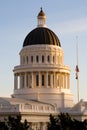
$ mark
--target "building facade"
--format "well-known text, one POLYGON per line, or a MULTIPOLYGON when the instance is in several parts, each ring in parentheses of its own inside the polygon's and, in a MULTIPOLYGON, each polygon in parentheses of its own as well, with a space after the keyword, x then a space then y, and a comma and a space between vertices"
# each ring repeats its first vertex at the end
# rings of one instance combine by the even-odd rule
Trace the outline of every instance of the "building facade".
POLYGON ((18 98, 22 98, 32 100, 34 100, 46 103, 50 103, 56 107, 59 108, 72 107, 73 103, 73 96, 70 91, 70 68, 64 64, 64 53, 61 47, 60 41, 59 40, 55 33, 46 27, 46 16, 42 9, 41 10, 38 15, 37 20, 38 18, 38 23, 37 27, 28 34, 25 39, 23 45, 23 47, 20 52, 20 65, 14 67, 14 92, 13 96, 18 98))
POLYGON ((51 114, 56 115, 60 112, 68 112, 73 116, 75 117, 75 111, 77 114, 77 118, 79 114, 77 108, 74 104, 73 95, 70 90, 70 67, 64 64, 64 53, 62 49, 60 41, 56 34, 46 26, 46 16, 42 9, 42 7, 37 17, 37 27, 27 34, 27 35, 24 40, 22 49, 21 50, 19 54, 20 54, 20 64, 17 66, 15 66, 13 71, 14 73, 14 93, 13 93, 11 98, 0 98, 0 114, 2 118, 7 118, 9 114, 10 115, 14 116, 18 114, 21 114, 23 120, 27 119, 27 121, 31 123, 31 126, 32 130, 46 130, 47 124, 49 121, 49 115, 51 114))

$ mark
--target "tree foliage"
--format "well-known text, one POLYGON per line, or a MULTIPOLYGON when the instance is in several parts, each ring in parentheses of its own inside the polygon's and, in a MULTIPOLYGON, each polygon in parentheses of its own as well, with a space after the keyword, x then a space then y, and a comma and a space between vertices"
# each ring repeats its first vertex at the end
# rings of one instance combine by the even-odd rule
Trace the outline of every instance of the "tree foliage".
POLYGON ((4 122, 0 122, 0 130, 28 130, 29 126, 29 125, 26 119, 24 122, 21 122, 21 117, 19 114, 17 117, 13 117, 9 116, 7 121, 6 119, 4 122))
POLYGON ((55 116, 50 115, 50 121, 47 126, 47 130, 87 130, 87 120, 81 121, 74 119, 72 119, 68 113, 60 113, 60 114, 55 117, 55 116))

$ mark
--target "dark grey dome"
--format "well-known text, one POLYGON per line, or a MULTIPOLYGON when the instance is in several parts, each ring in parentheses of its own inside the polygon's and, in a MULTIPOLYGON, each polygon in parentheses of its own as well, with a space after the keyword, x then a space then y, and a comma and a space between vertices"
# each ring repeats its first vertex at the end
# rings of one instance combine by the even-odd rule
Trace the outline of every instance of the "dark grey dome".
POLYGON ((26 37, 23 44, 23 48, 24 46, 35 45, 40 45, 44 44, 51 45, 56 45, 61 47, 60 41, 59 40, 55 33, 49 29, 44 27, 40 27, 36 28, 29 33, 26 37))

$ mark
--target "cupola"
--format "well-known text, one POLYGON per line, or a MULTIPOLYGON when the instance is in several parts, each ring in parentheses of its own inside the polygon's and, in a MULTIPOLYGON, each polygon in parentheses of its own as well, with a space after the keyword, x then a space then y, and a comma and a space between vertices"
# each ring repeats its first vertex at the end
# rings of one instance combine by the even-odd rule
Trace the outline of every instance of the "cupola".
POLYGON ((42 9, 42 7, 37 17, 38 21, 38 23, 37 27, 46 27, 46 16, 42 9))
POLYGON ((33 45, 43 45, 41 44, 46 45, 51 45, 60 46, 61 48, 61 44, 58 37, 57 36, 53 31, 46 27, 46 16, 41 7, 40 13, 39 11, 37 18, 38 18, 38 23, 37 27, 30 32, 28 34, 25 38, 23 45, 23 47, 33 45))

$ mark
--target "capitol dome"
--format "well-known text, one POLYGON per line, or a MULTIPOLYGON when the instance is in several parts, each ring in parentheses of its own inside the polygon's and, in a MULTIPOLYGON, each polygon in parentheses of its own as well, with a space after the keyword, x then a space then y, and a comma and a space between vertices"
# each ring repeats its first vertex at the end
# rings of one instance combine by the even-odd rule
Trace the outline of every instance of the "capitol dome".
POLYGON ((29 33, 26 37, 23 44, 23 47, 31 45, 42 45, 43 44, 60 46, 61 47, 60 41, 59 40, 56 34, 51 30, 46 27, 46 16, 42 9, 42 7, 37 17, 38 19, 38 24, 37 28, 36 28, 29 33))
POLYGON ((58 38, 54 32, 47 28, 43 27, 39 27, 35 29, 30 32, 26 37, 23 44, 23 48, 24 46, 33 45, 39 45, 43 44, 54 45, 61 46, 60 42, 58 38))

